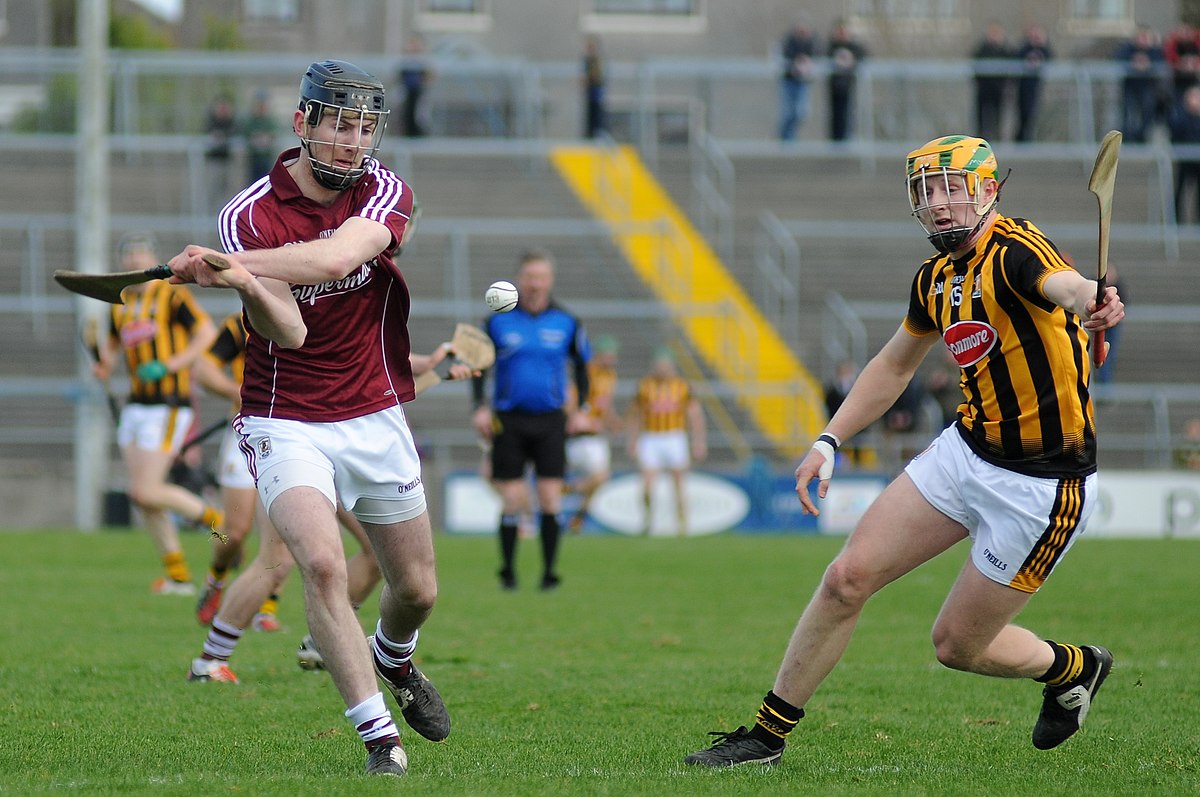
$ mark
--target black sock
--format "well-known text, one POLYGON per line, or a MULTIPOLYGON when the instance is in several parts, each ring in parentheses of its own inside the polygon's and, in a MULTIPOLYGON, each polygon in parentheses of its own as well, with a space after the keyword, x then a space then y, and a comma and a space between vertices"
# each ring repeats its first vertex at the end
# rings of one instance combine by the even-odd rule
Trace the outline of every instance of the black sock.
POLYGON ((1055 687, 1086 678, 1090 676, 1096 665, 1094 653, 1088 648, 1081 648, 1075 645, 1058 643, 1051 640, 1044 641, 1051 646, 1055 656, 1053 664, 1042 676, 1035 678, 1036 681, 1055 687))
POLYGON ((502 560, 503 572, 512 575, 518 535, 518 523, 519 519, 517 515, 504 514, 501 518, 499 532, 502 560))
POLYGON ((772 750, 778 750, 783 748, 787 736, 804 715, 803 708, 796 707, 781 698, 771 690, 765 697, 756 716, 756 722, 749 732, 749 736, 761 742, 772 750))
POLYGON ((559 540, 561 532, 559 521, 557 515, 552 513, 540 513, 540 538, 544 565, 543 580, 553 580, 555 576, 555 566, 559 540))

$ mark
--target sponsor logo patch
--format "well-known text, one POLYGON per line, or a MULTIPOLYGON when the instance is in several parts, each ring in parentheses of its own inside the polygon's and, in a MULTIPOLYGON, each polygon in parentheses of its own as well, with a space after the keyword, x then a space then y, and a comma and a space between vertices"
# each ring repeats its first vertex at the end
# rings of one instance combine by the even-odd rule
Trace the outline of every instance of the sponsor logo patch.
POLYGON ((989 549, 985 547, 983 552, 985 557, 989 563, 1001 571, 1007 571, 1007 564, 997 556, 989 549))
POLYGON ((988 355, 998 340, 998 331, 990 325, 976 321, 961 321, 950 326, 943 334, 945 344, 959 366, 964 368, 975 364, 988 355))

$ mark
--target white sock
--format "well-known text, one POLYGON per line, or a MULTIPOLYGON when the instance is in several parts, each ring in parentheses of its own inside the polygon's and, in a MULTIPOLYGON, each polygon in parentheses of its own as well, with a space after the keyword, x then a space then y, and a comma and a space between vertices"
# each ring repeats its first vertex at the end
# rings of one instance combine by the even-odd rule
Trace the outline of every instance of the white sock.
POLYGON ((203 645, 203 652, 212 658, 222 661, 228 661, 244 632, 243 628, 239 629, 225 623, 219 619, 214 619, 211 626, 210 631, 203 645))
POLYGON ((414 631, 411 637, 407 642, 399 643, 392 641, 384 634, 381 619, 377 624, 373 646, 375 654, 382 664, 392 668, 399 668, 410 661, 415 651, 420 631, 414 631))
POLYGON ((381 692, 378 692, 352 708, 346 710, 345 715, 355 727, 362 740, 367 743, 390 737, 399 737, 399 732, 386 706, 381 692))

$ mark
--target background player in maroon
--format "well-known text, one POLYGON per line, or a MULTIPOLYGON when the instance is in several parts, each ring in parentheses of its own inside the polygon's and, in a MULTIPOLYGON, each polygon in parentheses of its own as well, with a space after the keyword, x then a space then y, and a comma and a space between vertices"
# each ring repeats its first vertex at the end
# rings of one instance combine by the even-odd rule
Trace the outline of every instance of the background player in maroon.
POLYGON ((449 734, 450 720, 438 692, 411 662, 420 627, 432 610, 437 591, 433 545, 417 454, 401 404, 414 398, 408 330, 409 293, 394 258, 414 206, 410 188, 373 158, 383 134, 387 114, 381 81, 350 63, 326 60, 312 64, 303 76, 292 127, 302 146, 282 153, 271 172, 236 196, 220 214, 219 231, 230 268, 217 272, 202 259, 214 251, 193 244, 170 261, 177 281, 237 290, 243 302, 248 335, 241 412, 235 422, 264 506, 303 574, 308 625, 347 708, 346 714, 368 748, 367 772, 400 775, 407 770, 407 757, 377 684, 372 664, 399 703, 406 722, 426 738, 441 740, 449 734), (368 647, 348 598, 345 559, 335 509, 339 500, 359 518, 368 534, 386 582, 380 597, 380 620, 368 647))

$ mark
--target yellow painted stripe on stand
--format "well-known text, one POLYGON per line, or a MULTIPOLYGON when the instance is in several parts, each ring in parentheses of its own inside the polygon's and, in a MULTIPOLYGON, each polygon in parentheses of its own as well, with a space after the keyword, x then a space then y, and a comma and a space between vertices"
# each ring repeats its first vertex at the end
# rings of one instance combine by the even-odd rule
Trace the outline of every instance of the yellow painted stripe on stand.
POLYGON ((551 154, 552 163, 586 208, 609 226, 614 240, 640 278, 667 306, 697 352, 721 379, 743 388, 767 386, 761 395, 744 389, 740 401, 766 436, 784 453, 794 454, 807 448, 826 422, 821 385, 800 361, 643 163, 632 147, 556 147, 551 154))

